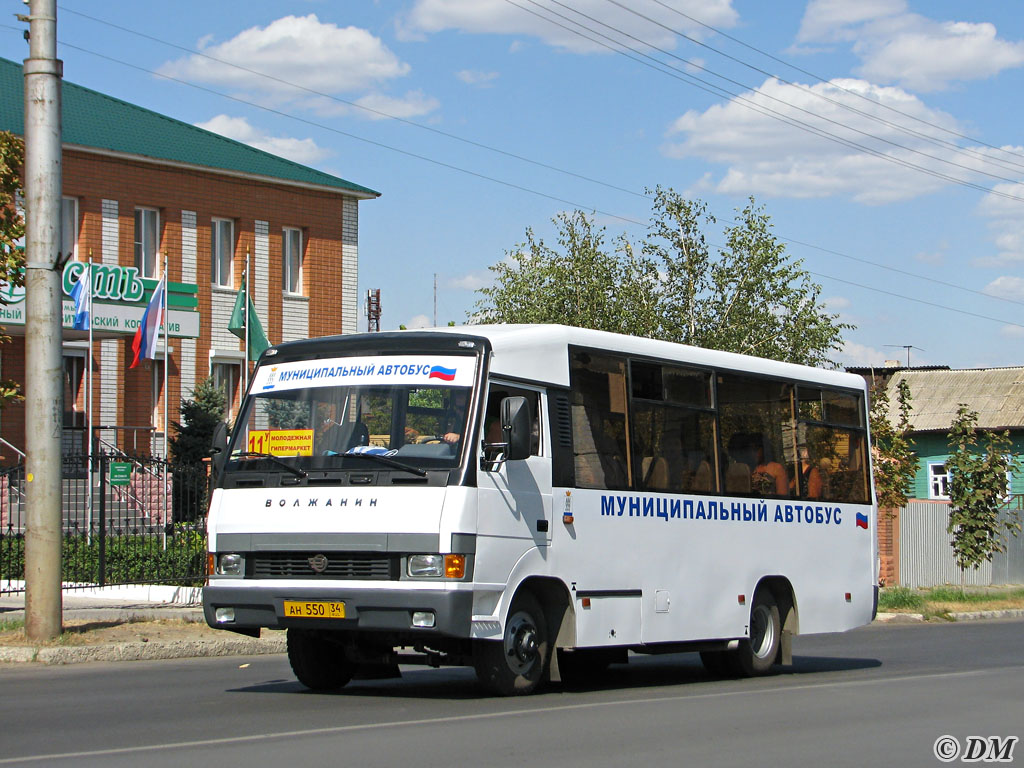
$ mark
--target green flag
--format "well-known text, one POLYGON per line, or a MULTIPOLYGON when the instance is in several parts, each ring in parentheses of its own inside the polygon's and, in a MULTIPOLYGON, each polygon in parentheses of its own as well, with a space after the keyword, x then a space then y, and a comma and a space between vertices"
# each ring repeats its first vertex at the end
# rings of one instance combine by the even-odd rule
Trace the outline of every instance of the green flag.
POLYGON ((248 298, 246 287, 246 278, 243 274, 242 284, 237 295, 235 304, 229 321, 228 330, 240 339, 245 339, 246 320, 243 307, 247 304, 248 314, 249 339, 248 344, 250 361, 256 361, 262 352, 270 346, 254 306, 248 298))

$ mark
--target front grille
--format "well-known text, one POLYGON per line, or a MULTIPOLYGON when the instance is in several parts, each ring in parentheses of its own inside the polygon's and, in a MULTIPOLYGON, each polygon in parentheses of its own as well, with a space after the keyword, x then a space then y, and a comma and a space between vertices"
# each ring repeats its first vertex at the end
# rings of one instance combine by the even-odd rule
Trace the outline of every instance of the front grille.
POLYGON ((399 568, 398 556, 340 552, 262 552, 250 555, 251 568, 250 575, 256 579, 282 579, 286 578, 368 580, 393 580, 398 578, 399 568), (318 574, 309 562, 322 554, 327 560, 326 568, 318 574))

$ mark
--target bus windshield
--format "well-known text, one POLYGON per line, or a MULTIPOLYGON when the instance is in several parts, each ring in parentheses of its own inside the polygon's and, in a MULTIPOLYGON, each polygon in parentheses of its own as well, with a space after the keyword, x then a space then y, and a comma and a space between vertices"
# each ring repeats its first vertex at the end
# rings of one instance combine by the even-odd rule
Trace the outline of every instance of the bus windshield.
POLYGON ((469 405, 476 359, 467 357, 425 358, 404 355, 400 358, 343 358, 264 365, 258 369, 233 434, 226 470, 253 470, 253 462, 262 459, 259 471, 295 470, 409 468, 420 470, 455 468, 460 462, 469 424, 469 405))

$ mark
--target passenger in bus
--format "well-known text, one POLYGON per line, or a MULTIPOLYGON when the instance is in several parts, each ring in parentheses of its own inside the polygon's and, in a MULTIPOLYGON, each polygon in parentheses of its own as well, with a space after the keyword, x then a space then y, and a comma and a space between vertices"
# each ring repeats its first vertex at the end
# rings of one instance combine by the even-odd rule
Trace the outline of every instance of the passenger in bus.
POLYGON ((452 397, 449 412, 446 419, 445 432, 441 435, 442 442, 453 445, 459 442, 461 438, 461 430, 465 424, 466 410, 468 399, 468 392, 464 391, 456 391, 452 397))
POLYGON ((809 450, 806 445, 800 445, 798 449, 799 458, 798 469, 798 475, 794 478, 790 485, 791 494, 806 499, 814 500, 822 498, 823 482, 821 471, 811 459, 809 450), (799 479, 799 488, 796 487, 799 479))
POLYGON ((766 457, 764 436, 760 433, 743 433, 734 436, 730 441, 730 456, 734 453, 732 443, 736 441, 736 453, 744 463, 751 467, 750 478, 750 491, 756 494, 771 496, 786 496, 789 490, 789 479, 783 465, 766 457))

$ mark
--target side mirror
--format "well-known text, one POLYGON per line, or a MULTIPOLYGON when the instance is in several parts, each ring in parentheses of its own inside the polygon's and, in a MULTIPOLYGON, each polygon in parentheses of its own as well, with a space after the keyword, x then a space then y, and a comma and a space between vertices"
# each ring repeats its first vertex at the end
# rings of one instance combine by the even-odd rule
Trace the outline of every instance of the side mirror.
POLYGON ((501 403, 500 416, 502 430, 504 441, 507 445, 504 456, 508 460, 521 460, 530 457, 531 439, 531 419, 529 405, 526 398, 520 396, 504 398, 501 403))
POLYGON ((228 431, 228 427, 226 423, 222 421, 214 428, 210 452, 212 456, 212 462, 214 474, 218 474, 223 467, 227 459, 228 431))

